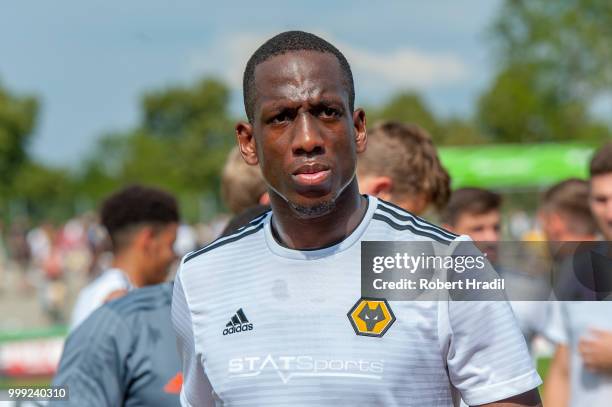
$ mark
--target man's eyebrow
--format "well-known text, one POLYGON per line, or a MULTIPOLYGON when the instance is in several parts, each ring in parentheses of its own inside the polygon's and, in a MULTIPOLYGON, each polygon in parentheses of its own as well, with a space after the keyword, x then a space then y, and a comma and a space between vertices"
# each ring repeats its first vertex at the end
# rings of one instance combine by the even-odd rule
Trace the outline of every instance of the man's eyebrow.
POLYGON ((276 99, 272 101, 265 102, 265 101, 261 103, 261 109, 269 111, 274 110, 280 110, 294 107, 300 103, 298 102, 292 101, 286 98, 280 100, 276 99))
POLYGON ((334 105, 343 105, 343 102, 342 98, 338 97, 330 96, 325 96, 320 98, 313 104, 334 105))
MULTIPOLYGON (((300 106, 304 102, 300 101, 296 101, 288 98, 275 99, 267 101, 262 101, 260 105, 260 109, 267 112, 288 109, 292 109, 300 106)), ((342 97, 333 95, 321 95, 323 96, 314 97, 308 101, 312 106, 327 106, 332 105, 340 107, 343 107, 344 101, 342 97)))

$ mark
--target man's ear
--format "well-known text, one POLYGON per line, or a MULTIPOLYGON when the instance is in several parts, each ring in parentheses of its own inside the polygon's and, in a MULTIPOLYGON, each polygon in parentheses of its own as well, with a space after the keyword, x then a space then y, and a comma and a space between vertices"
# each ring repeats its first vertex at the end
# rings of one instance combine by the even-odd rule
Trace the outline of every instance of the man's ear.
POLYGON ((386 176, 359 176, 358 172, 360 191, 362 193, 378 197, 383 199, 387 199, 391 196, 393 189, 393 181, 390 177, 386 176))
POLYGON ((430 203, 425 194, 423 193, 416 193, 409 199, 405 199, 400 206, 412 213, 417 215, 421 215, 426 210, 430 203))
POLYGON ((372 184, 372 195, 388 200, 392 194, 393 188, 393 181, 390 177, 386 176, 378 176, 373 179, 372 184))
POLYGON ((253 132, 253 127, 250 123, 246 122, 238 122, 235 129, 238 145, 242 156, 246 163, 250 165, 256 165, 259 163, 257 153, 257 147, 255 139, 253 132))
POLYGON ((366 119, 365 110, 358 108, 353 113, 353 123, 355 130, 356 153, 361 153, 365 151, 367 146, 367 140, 366 119))
POLYGON ((143 226, 136 232, 133 238, 133 246, 140 250, 148 250, 150 246, 151 241, 155 238, 155 232, 151 226, 143 226))
POLYGON ((269 194, 267 191, 263 193, 259 199, 259 204, 262 205, 270 205, 270 201, 269 194))
POLYGON ((567 229, 566 219, 558 212, 550 212, 548 215, 548 226, 558 238, 566 233, 567 229))
POLYGON ((453 226, 447 223, 443 223, 441 224, 442 228, 443 228, 453 233, 458 234, 455 230, 453 226))

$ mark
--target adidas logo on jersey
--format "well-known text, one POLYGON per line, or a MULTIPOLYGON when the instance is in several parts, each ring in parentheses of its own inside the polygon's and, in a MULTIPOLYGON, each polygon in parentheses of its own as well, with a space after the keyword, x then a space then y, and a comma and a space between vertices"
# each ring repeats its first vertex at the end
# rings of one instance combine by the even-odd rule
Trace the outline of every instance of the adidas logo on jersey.
POLYGON ((241 307, 232 317, 226 325, 226 327, 223 331, 223 336, 227 335, 242 332, 249 331, 253 329, 253 324, 249 322, 241 307))

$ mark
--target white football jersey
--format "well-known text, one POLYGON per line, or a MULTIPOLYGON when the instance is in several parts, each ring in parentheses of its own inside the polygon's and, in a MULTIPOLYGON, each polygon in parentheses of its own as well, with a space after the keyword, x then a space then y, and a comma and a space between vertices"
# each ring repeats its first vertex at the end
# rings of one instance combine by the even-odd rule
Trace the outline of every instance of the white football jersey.
POLYGON ((592 335, 591 330, 595 329, 612 331, 612 301, 555 301, 549 303, 550 311, 550 316, 546 331, 547 337, 555 343, 566 345, 569 351, 570 392, 570 399, 569 406, 576 407, 584 406, 601 407, 610 405, 612 398, 612 374, 606 373, 596 373, 587 369, 584 365, 578 349, 579 342, 583 338, 587 339, 592 335))
POLYGON ((172 314, 183 364, 184 382, 180 399, 184 406, 454 406, 462 398, 470 405, 484 404, 526 392, 542 383, 533 366, 522 336, 507 302, 397 301, 361 299, 361 241, 436 241, 449 245, 468 238, 454 235, 384 201, 368 196, 368 208, 362 222, 346 239, 335 245, 315 250, 292 250, 278 244, 271 231, 271 212, 266 213, 238 231, 184 257, 175 284, 172 314))
POLYGON ((133 287, 125 273, 121 270, 116 268, 110 268, 105 271, 80 291, 74 306, 72 313, 69 330, 72 331, 78 326, 98 308, 103 305, 107 297, 113 292, 119 290, 131 290, 133 287))

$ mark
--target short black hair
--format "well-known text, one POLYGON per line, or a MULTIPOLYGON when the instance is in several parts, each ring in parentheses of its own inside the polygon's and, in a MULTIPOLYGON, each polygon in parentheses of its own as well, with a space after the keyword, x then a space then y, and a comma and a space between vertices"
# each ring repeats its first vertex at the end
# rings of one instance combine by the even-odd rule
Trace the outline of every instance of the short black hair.
POLYGON ((609 142, 596 151, 593 156, 590 163, 589 169, 590 177, 612 173, 612 142, 609 142))
POLYGON ((573 233, 593 235, 597 234, 598 228, 596 222, 591 212, 589 204, 589 185, 588 181, 575 178, 570 178, 554 185, 547 190, 542 198, 542 208, 547 212, 556 212, 562 214, 568 227, 573 233))
POLYGON ((255 69, 258 65, 275 56, 281 55, 293 51, 316 51, 334 55, 338 61, 345 78, 349 93, 349 108, 353 112, 355 95, 354 84, 351 68, 345 56, 334 46, 325 40, 313 34, 301 31, 288 31, 279 34, 271 38, 258 48, 249 59, 246 66, 243 78, 243 93, 245 109, 249 122, 253 123, 254 119, 254 110, 255 96, 254 77, 255 69))
POLYGON ((179 212, 176 200, 171 194, 162 190, 138 185, 131 185, 109 196, 104 202, 100 210, 101 223, 106 229, 113 244, 113 250, 121 249, 126 243, 125 235, 136 227, 147 225, 154 226, 165 226, 172 223, 179 223, 179 212))
POLYGON ((464 214, 483 215, 495 210, 499 210, 502 204, 502 198, 499 194, 489 190, 471 187, 467 187, 458 189, 452 192, 448 203, 441 215, 442 222, 452 226, 455 226, 460 217, 464 214))

